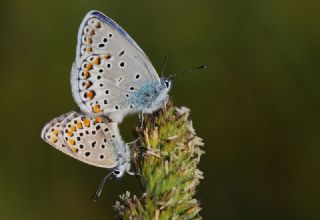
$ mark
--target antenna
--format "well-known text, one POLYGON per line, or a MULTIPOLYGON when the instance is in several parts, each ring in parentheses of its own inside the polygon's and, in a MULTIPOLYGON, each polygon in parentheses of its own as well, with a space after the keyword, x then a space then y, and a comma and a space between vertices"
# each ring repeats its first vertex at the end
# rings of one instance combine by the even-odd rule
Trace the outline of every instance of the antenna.
POLYGON ((171 78, 186 74, 186 73, 190 73, 204 69, 208 68, 207 67, 207 65, 204 65, 197 67, 189 70, 174 74, 173 74, 168 77, 171 78))
POLYGON ((114 179, 115 177, 114 172, 111 172, 105 176, 99 185, 97 190, 93 196, 92 195, 91 200, 93 200, 95 202, 97 201, 101 194, 104 186, 107 181, 110 180, 114 179))
POLYGON ((163 77, 165 69, 167 65, 168 61, 168 56, 166 53, 165 55, 163 67, 161 73, 161 77, 163 77))

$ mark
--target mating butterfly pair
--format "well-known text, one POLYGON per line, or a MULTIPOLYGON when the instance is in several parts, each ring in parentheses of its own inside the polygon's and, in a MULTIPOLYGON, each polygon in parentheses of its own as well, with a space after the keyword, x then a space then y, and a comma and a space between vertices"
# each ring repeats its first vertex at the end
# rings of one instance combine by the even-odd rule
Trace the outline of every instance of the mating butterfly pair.
POLYGON ((145 53, 127 33, 112 20, 100 12, 96 11, 90 11, 83 20, 79 28, 75 62, 73 64, 71 74, 72 95, 82 112, 70 112, 52 120, 43 128, 41 136, 44 140, 57 149, 74 158, 91 165, 107 168, 113 168, 112 176, 120 177, 125 173, 130 171, 130 151, 128 145, 124 143, 119 133, 118 125, 126 114, 141 112, 146 113, 151 113, 161 107, 168 99, 168 93, 171 87, 171 79, 160 78, 145 53))

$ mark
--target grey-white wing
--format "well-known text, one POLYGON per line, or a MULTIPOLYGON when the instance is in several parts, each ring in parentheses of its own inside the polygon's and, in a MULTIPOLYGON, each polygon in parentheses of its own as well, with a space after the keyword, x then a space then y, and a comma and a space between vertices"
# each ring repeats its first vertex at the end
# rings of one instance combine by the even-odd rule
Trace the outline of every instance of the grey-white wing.
POLYGON ((142 50, 128 34, 124 30, 108 17, 97 11, 91 11, 85 17, 80 27, 78 36, 77 55, 75 63, 73 66, 71 79, 73 95, 77 103, 82 111, 96 115, 107 115, 119 111, 130 111, 130 108, 135 107, 130 100, 130 95, 141 89, 142 85, 150 84, 155 85, 160 84, 160 79, 150 61, 142 50))

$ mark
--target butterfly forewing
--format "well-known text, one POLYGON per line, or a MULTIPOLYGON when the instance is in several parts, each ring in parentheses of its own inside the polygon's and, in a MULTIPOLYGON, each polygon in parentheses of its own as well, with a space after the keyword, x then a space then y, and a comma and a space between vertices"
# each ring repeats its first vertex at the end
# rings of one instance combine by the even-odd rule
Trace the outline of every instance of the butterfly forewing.
POLYGON ((125 111, 136 108, 135 104, 130 97, 146 83, 160 84, 160 80, 154 68, 149 60, 142 50, 123 29, 110 19, 101 13, 96 11, 92 11, 87 14, 80 27, 78 36, 77 55, 76 61, 73 67, 71 76, 73 94, 77 103, 84 112, 100 115, 103 114, 107 115, 112 112, 125 111))
POLYGON ((54 119, 45 126, 42 133, 42 138, 52 146, 66 154, 85 163, 99 167, 110 168, 116 167, 118 163, 117 149, 121 143, 123 144, 117 128, 116 124, 112 123, 107 123, 102 117, 88 117, 76 112, 70 112, 55 119, 54 119))

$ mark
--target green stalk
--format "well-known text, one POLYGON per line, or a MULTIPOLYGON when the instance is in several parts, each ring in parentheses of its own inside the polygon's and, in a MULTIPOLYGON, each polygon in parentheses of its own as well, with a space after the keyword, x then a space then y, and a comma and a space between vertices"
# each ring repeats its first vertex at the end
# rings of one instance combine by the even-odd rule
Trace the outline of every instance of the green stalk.
POLYGON ((128 192, 120 196, 121 202, 116 201, 115 209, 120 219, 152 219, 156 220, 179 219, 201 219, 199 212, 201 209, 199 203, 194 197, 196 193, 196 188, 203 177, 202 172, 197 168, 200 161, 200 156, 204 153, 199 147, 203 146, 202 139, 197 136, 192 126, 192 122, 188 119, 190 110, 184 107, 180 108, 175 108, 170 100, 165 109, 160 110, 151 115, 145 115, 144 118, 143 126, 136 129, 136 134, 139 139, 132 147, 132 161, 136 172, 140 174, 138 177, 144 193, 141 197, 133 196, 128 192))

